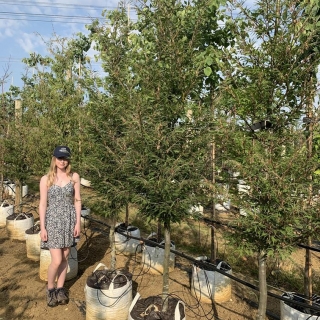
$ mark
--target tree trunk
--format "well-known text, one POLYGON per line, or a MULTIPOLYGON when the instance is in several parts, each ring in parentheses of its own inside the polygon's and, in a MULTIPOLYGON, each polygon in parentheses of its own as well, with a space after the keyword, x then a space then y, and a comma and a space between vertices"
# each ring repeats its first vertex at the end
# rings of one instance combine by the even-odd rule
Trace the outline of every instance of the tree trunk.
POLYGON ((22 212, 22 208, 20 208, 20 206, 22 202, 22 185, 21 181, 17 179, 15 182, 15 211, 17 214, 17 210, 22 212))
MULTIPOLYGON (((0 178, 0 203, 4 202, 3 201, 4 185, 4 177, 2 172, 1 171, 0 178)), ((1 160, 0 164, 1 162, 1 166, 3 162, 1 160)))
POLYGON ((261 252, 260 252, 258 257, 259 263, 259 305, 258 309, 257 320, 265 320, 266 315, 267 297, 267 292, 266 271, 266 265, 267 257, 264 251, 263 251, 261 252))
POLYGON ((161 222, 159 221, 158 221, 157 226, 157 242, 160 243, 161 241, 161 231, 162 233, 161 228, 162 230, 161 226, 161 222))
MULTIPOLYGON (((311 298, 312 294, 312 266, 311 251, 310 249, 306 249, 305 262, 304 280, 304 284, 305 296, 311 298)), ((311 238, 309 235, 307 244, 310 248, 312 244, 311 238)))
MULTIPOLYGON (((307 161, 312 158, 313 154, 313 106, 312 99, 309 97, 307 106, 308 110, 307 117, 308 115, 309 121, 307 124, 306 129, 308 134, 307 139, 307 161)), ((307 297, 311 298, 312 294, 312 272, 311 253, 310 249, 306 249, 305 263, 304 282, 304 290, 307 297)), ((313 206, 313 177, 311 173, 309 177, 310 182, 308 190, 308 202, 306 205, 313 206)), ((312 241, 311 236, 308 236, 308 246, 311 247, 312 241)), ((308 226, 310 230, 312 226, 311 221, 308 221, 308 226)), ((310 81, 310 85, 313 86, 313 80, 311 76, 310 81)), ((310 96, 313 97, 313 95, 310 96)))
MULTIPOLYGON (((213 187, 215 184, 215 169, 216 151, 215 138, 213 135, 213 140, 211 144, 211 155, 210 153, 211 164, 212 182, 211 180, 213 187)), ((216 260, 217 256, 215 238, 215 232, 214 225, 212 225, 211 228, 211 261, 214 263, 216 260)), ((215 112, 215 102, 214 104, 215 96, 215 91, 211 86, 210 91, 210 108, 213 115, 215 112)), ((213 194, 212 197, 212 207, 211 218, 212 220, 216 220, 215 204, 215 194, 213 194)))
POLYGON ((129 204, 126 204, 125 211, 126 209, 125 222, 125 226, 128 227, 129 221, 129 204))
MULTIPOLYGON (((213 224, 211 227, 211 254, 210 259, 213 264, 216 261, 217 257, 216 253, 215 236, 215 228, 213 224)), ((214 215, 213 214, 211 219, 214 219, 214 215)), ((214 202, 213 205, 214 207, 214 202)))
POLYGON ((110 268, 113 270, 117 269, 116 268, 116 256, 115 239, 115 223, 116 219, 113 217, 112 219, 110 231, 109 237, 111 252, 111 264, 110 268))
MULTIPOLYGON (((20 207, 22 200, 21 202, 22 190, 22 184, 20 180, 18 178, 15 182, 15 211, 21 209, 20 207)), ((15 100, 15 122, 17 128, 20 124, 22 119, 22 104, 21 100, 15 100)))
POLYGON ((170 253, 171 243, 170 228, 170 224, 165 222, 164 227, 165 248, 164 254, 163 271, 163 281, 162 298, 164 302, 163 306, 162 311, 166 312, 168 307, 168 303, 169 285, 169 271, 170 253))

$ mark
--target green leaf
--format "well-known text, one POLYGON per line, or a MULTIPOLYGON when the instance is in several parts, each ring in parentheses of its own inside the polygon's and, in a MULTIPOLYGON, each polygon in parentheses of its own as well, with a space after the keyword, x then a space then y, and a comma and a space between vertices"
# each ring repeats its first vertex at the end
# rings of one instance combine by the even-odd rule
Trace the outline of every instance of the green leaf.
POLYGON ((212 70, 211 67, 206 67, 204 70, 204 74, 208 77, 212 74, 212 70))

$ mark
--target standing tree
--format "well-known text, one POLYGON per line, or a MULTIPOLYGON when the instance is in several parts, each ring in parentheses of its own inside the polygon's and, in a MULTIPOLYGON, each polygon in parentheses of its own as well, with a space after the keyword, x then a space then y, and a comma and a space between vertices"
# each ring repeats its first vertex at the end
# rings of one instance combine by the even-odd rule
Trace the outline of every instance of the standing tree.
POLYGON ((307 115, 307 102, 313 89, 309 84, 310 72, 314 70, 319 60, 318 53, 309 54, 311 34, 302 41, 303 29, 296 26, 305 26, 314 16, 303 15, 301 9, 295 6, 296 1, 286 0, 258 1, 254 8, 250 10, 239 5, 234 30, 238 34, 235 48, 226 51, 224 68, 225 84, 225 106, 234 116, 235 124, 225 137, 227 146, 224 155, 226 161, 234 160, 240 169, 241 177, 238 187, 240 191, 236 193, 233 202, 245 212, 245 216, 240 216, 235 222, 235 228, 230 239, 242 253, 258 253, 259 275, 259 307, 257 319, 265 319, 267 296, 266 269, 267 257, 283 255, 291 250, 295 244, 309 234, 319 230, 319 221, 314 218, 318 209, 314 206, 309 205, 309 195, 310 176, 315 171, 316 163, 314 157, 308 155, 305 140, 305 129, 302 124, 302 117, 307 115), (311 219, 313 223, 313 231, 305 227, 311 219))
POLYGON ((207 202, 206 192, 211 183, 208 179, 208 148, 213 139, 216 126, 216 122, 212 99, 219 83, 218 64, 221 47, 228 46, 230 38, 229 28, 217 22, 224 20, 224 16, 219 10, 219 1, 189 1, 185 3, 169 0, 155 0, 138 8, 138 20, 136 24, 136 33, 131 35, 133 63, 132 73, 136 82, 136 91, 133 97, 132 115, 130 127, 132 131, 132 141, 130 149, 130 159, 135 167, 135 173, 131 180, 136 192, 135 202, 139 204, 140 212, 148 218, 160 222, 163 226, 165 242, 163 281, 163 301, 169 293, 169 261, 172 224, 181 222, 190 216, 189 210, 192 205, 207 202))
MULTIPOLYGON (((310 70, 306 85, 308 88, 308 94, 306 98, 306 114, 304 120, 306 124, 307 159, 307 161, 316 155, 316 151, 313 145, 314 130, 319 126, 315 125, 319 122, 318 114, 314 114, 314 105, 316 103, 317 82, 318 60, 320 40, 320 29, 319 25, 320 11, 320 7, 318 3, 313 1, 299 1, 297 4, 297 8, 301 11, 304 16, 308 17, 308 18, 303 26, 300 22, 297 26, 297 29, 302 29, 303 31, 301 38, 301 42, 307 42, 306 51, 302 53, 300 58, 302 62, 309 61, 314 68, 310 70)), ((311 250, 306 248, 305 264, 304 283, 305 295, 310 298, 312 297, 312 271, 311 250)), ((314 196, 313 198, 314 189, 313 184, 317 182, 317 174, 313 175, 311 172, 309 178, 310 181, 307 205, 312 206, 314 202, 314 196)), ((312 238, 310 232, 308 234, 307 243, 310 248, 312 244, 312 238)), ((310 231, 312 228, 313 219, 310 219, 308 223, 310 231)))
MULTIPOLYGON (((9 179, 25 178, 25 168, 16 167, 17 163, 16 158, 17 154, 13 151, 14 147, 13 146, 14 142, 13 142, 16 131, 14 130, 15 116, 15 102, 19 97, 20 91, 18 87, 11 86, 8 92, 2 92, 1 99, 1 111, 0 116, 1 120, 0 143, 0 172, 1 176, 0 201, 2 201, 2 195, 3 191, 2 187, 4 178, 9 179), (13 161, 16 164, 12 164, 13 161)), ((21 136, 19 136, 17 144, 21 140, 21 136)), ((21 199, 17 199, 19 203, 21 199)), ((20 152, 19 156, 22 152, 20 152)))
POLYGON ((7 65, 5 69, 3 74, 0 79, 1 90, 0 111, 0 117, 2 125, 1 124, 0 131, 0 185, 0 202, 2 202, 3 191, 4 171, 4 163, 3 159, 4 151, 4 140, 6 135, 7 125, 8 109, 8 105, 11 102, 7 101, 11 99, 9 94, 4 92, 5 85, 7 82, 10 75, 9 69, 9 65, 7 65))
MULTIPOLYGON (((72 160, 74 165, 78 166, 81 155, 77 152, 80 138, 79 123, 80 106, 84 98, 83 93, 79 88, 78 63, 86 63, 83 59, 79 58, 79 45, 75 46, 75 40, 66 39, 56 36, 47 43, 48 47, 48 56, 44 57, 34 53, 28 58, 23 59, 28 68, 33 68, 32 76, 29 72, 23 77, 24 83, 23 91, 21 89, 21 98, 26 111, 24 116, 27 120, 27 124, 29 129, 25 139, 29 146, 27 162, 34 173, 40 174, 47 170, 48 164, 45 159, 51 156, 52 151, 56 145, 63 144, 68 144, 74 152, 75 155, 72 160)), ((82 47, 83 52, 89 49, 85 43, 82 47)))
POLYGON ((11 86, 7 92, 4 91, 5 85, 10 77, 9 66, 4 69, 4 74, 0 79, 1 89, 0 112, 0 119, 1 123, 0 130, 0 202, 2 202, 3 190, 4 174, 6 174, 5 169, 4 156, 5 152, 5 142, 7 138, 9 131, 9 124, 12 120, 14 116, 14 101, 16 97, 20 94, 18 88, 11 86))
POLYGON ((95 44, 94 48, 98 52, 97 57, 102 63, 105 77, 93 77, 89 73, 84 82, 89 94, 89 101, 87 107, 89 116, 85 128, 86 135, 85 148, 90 149, 89 154, 84 160, 86 170, 98 199, 97 203, 100 208, 95 211, 111 219, 110 242, 112 250, 111 268, 115 270, 116 260, 114 238, 115 225, 121 212, 128 204, 130 200, 130 192, 128 177, 133 173, 128 160, 128 122, 130 106, 133 102, 131 92, 135 90, 130 68, 132 64, 129 37, 132 25, 128 20, 124 3, 116 10, 111 12, 103 11, 107 24, 100 24, 96 21, 88 27, 91 39, 95 44))
MULTIPOLYGON (((206 99, 210 87, 212 96, 219 83, 217 62, 220 58, 220 48, 229 44, 230 34, 227 27, 217 24, 225 18, 218 8, 218 1, 189 1, 185 4, 178 1, 167 0, 163 1, 154 0, 147 4, 143 3, 137 9, 137 22, 132 24, 125 15, 124 6, 108 15, 108 24, 104 27, 95 22, 89 28, 102 62, 106 75, 103 80, 97 79, 97 83, 102 84, 102 91, 92 84, 88 109, 93 119, 88 128, 88 141, 92 147, 91 154, 87 159, 93 186, 104 199, 106 215, 116 216, 130 199, 130 192, 135 195, 133 200, 139 207, 141 214, 163 224, 165 236, 165 253, 163 287, 164 297, 169 293, 169 277, 170 231, 172 223, 178 223, 190 215, 189 210, 191 206, 206 201, 205 189, 212 183, 207 180, 208 147, 212 141, 215 122, 211 104, 206 99)), ((88 78, 87 83, 93 84, 93 80, 88 78)))

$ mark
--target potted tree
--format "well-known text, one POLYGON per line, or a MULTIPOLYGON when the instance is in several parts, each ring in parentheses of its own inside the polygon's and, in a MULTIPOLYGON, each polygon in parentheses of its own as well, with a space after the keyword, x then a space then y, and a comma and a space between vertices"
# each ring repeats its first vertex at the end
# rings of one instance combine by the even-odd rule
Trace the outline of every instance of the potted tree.
POLYGON ((23 180, 24 182, 30 174, 30 170, 26 161, 28 150, 29 149, 23 138, 28 133, 28 128, 24 114, 25 114, 20 99, 15 100, 15 109, 14 118, 12 118, 8 125, 8 131, 10 133, 4 143, 5 151, 4 155, 5 171, 6 175, 15 181, 14 188, 15 204, 13 208, 13 213, 6 217, 6 225, 8 234, 10 238, 25 241, 25 231, 33 225, 34 219, 32 214, 29 209, 24 210, 22 203, 23 180))
MULTIPOLYGON (((84 137, 82 147, 84 152, 90 150, 83 159, 83 167, 95 193, 96 197, 91 198, 88 202, 96 214, 104 216, 109 222, 110 226, 109 240, 111 249, 111 263, 109 268, 105 267, 104 273, 110 273, 112 278, 109 288, 101 288, 99 296, 103 295, 104 290, 110 290, 108 294, 109 299, 103 299, 94 303, 99 305, 101 319, 105 319, 106 315, 110 319, 127 319, 129 309, 132 299, 132 275, 128 275, 129 271, 121 269, 120 274, 116 264, 116 253, 134 253, 136 248, 132 241, 128 247, 129 239, 125 236, 127 232, 138 231, 132 230, 127 218, 124 223, 120 219, 120 215, 129 205, 131 197, 129 181, 132 171, 128 159, 128 131, 127 114, 131 87, 130 82, 130 70, 124 67, 130 59, 128 52, 130 24, 127 20, 126 8, 122 5, 119 10, 110 13, 104 12, 103 14, 107 21, 106 25, 93 22, 88 28, 90 32, 89 39, 94 42, 98 55, 101 60, 106 76, 101 78, 93 79, 91 74, 84 74, 84 88, 90 96, 90 101, 86 107, 86 111, 90 116, 83 125, 83 133, 84 137), (118 287, 119 290, 112 290, 113 284, 120 278, 127 279, 126 283, 118 287), (125 290, 125 294, 117 294, 123 289, 125 290), (118 23, 118 21, 126 21, 126 23, 118 23), (118 303, 113 303, 115 298, 118 303)), ((93 305, 92 296, 97 300, 97 295, 90 295, 91 290, 86 290, 87 305, 93 305)), ((96 317, 89 306, 89 316, 96 317)), ((87 286, 91 285, 88 277, 87 286)))
MULTIPOLYGON (((166 313, 168 307, 171 303, 169 298, 168 274, 171 240, 170 232, 173 224, 178 223, 190 215, 190 206, 206 202, 205 190, 208 184, 206 178, 207 173, 208 145, 212 138, 214 125, 212 109, 213 97, 203 98, 204 83, 213 87, 212 93, 219 80, 215 77, 217 49, 221 44, 228 45, 229 30, 223 28, 214 33, 208 25, 217 25, 217 6, 206 1, 200 2, 195 1, 192 6, 177 1, 152 1, 150 7, 143 5, 137 8, 138 21, 132 25, 124 13, 123 8, 108 15, 110 26, 100 26, 97 20, 89 27, 107 76, 101 81, 105 90, 100 91, 90 77, 88 81, 91 100, 88 106, 91 115, 95 116, 87 130, 91 149, 88 164, 89 178, 93 186, 102 197, 106 216, 111 217, 113 226, 120 211, 130 200, 136 204, 140 213, 161 223, 164 231, 165 252, 163 262, 163 287, 161 301, 161 312, 166 313)), ((114 232, 111 228, 110 236, 112 241, 114 232)))
POLYGON ((223 156, 225 161, 234 160, 240 163, 240 172, 242 178, 250 189, 240 193, 233 187, 231 203, 246 212, 245 216, 239 215, 234 224, 234 228, 230 234, 230 241, 243 253, 256 253, 259 267, 259 307, 257 319, 265 319, 267 295, 266 268, 268 257, 280 254, 284 255, 309 232, 306 222, 306 216, 315 222, 313 226, 318 231, 318 222, 314 221, 317 205, 307 205, 309 197, 310 178, 316 167, 315 158, 309 155, 305 137, 306 127, 301 126, 300 119, 307 114, 309 106, 305 103, 313 90, 308 80, 311 72, 319 62, 319 56, 308 53, 311 35, 301 42, 302 34, 290 23, 306 24, 315 17, 311 14, 307 17, 299 14, 300 10, 294 1, 258 1, 256 6, 249 11, 239 5, 240 14, 234 22, 237 33, 237 46, 235 51, 226 51, 226 67, 222 70, 225 76, 224 105, 228 105, 226 112, 230 114, 230 125, 225 133, 226 151, 223 156), (242 30, 241 24, 244 18, 247 23, 242 30))
POLYGON ((175 224, 197 213, 189 210, 195 204, 207 202, 206 189, 212 183, 208 181, 208 146, 212 140, 214 123, 212 109, 213 97, 200 96, 205 82, 215 88, 219 80, 213 76, 218 66, 212 61, 216 58, 218 44, 223 37, 227 46, 229 35, 227 29, 220 29, 217 33, 207 26, 217 25, 218 4, 215 5, 208 1, 192 1, 192 5, 182 3, 178 1, 164 1, 152 1, 146 6, 142 5, 138 10, 138 20, 134 28, 140 32, 130 34, 130 49, 131 65, 127 67, 132 73, 133 90, 130 97, 134 103, 128 104, 130 148, 128 148, 129 159, 134 169, 130 182, 134 193, 133 202, 138 205, 139 212, 148 219, 159 222, 163 231, 164 241, 163 270, 163 284, 160 302, 150 297, 143 298, 136 295, 129 316, 133 319, 137 319, 136 306, 143 304, 145 313, 151 310, 153 305, 157 305, 157 316, 179 319, 184 319, 185 315, 178 298, 173 305, 180 310, 177 315, 171 311, 171 298, 169 294, 169 274, 171 239, 171 230, 175 224), (151 307, 147 301, 151 301, 151 307))

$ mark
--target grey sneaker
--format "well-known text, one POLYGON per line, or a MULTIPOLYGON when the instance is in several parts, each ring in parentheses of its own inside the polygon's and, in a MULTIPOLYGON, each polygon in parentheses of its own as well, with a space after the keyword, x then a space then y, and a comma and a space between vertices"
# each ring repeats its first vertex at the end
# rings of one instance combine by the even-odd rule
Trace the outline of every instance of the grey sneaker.
POLYGON ((68 304, 69 300, 69 298, 65 288, 61 287, 63 288, 57 288, 56 291, 57 303, 61 305, 63 305, 68 304))
POLYGON ((55 289, 49 289, 51 290, 47 290, 47 305, 50 307, 54 307, 58 305, 57 296, 56 298, 56 293, 55 289))

